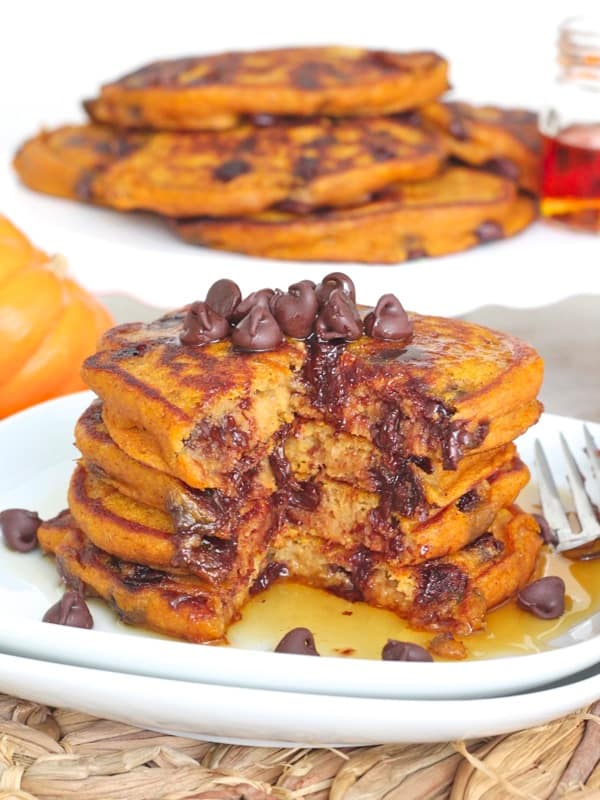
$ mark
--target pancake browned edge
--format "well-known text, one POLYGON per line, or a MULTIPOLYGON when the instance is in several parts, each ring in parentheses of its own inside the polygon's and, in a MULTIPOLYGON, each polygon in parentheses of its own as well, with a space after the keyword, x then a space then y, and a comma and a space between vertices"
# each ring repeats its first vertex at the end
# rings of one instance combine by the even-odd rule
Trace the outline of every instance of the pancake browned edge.
POLYGON ((154 62, 102 87, 100 98, 85 103, 86 111, 97 121, 125 127, 186 130, 208 128, 223 128, 238 123, 240 114, 259 114, 259 122, 267 115, 301 115, 352 116, 386 114, 420 106, 440 96, 448 88, 446 60, 432 52, 397 53, 388 51, 371 51, 356 47, 326 46, 235 52, 154 62))
POLYGON ((383 191, 379 197, 354 208, 322 210, 311 214, 300 215, 273 210, 234 219, 211 219, 207 217, 175 220, 171 226, 181 238, 191 244, 263 257, 290 260, 376 263, 396 263, 428 256, 434 257, 462 251, 481 244, 515 235, 527 227, 537 217, 537 205, 531 198, 517 195, 512 181, 476 170, 456 167, 450 167, 438 176, 418 183, 397 184, 383 191))
POLYGON ((232 216, 258 212, 279 203, 306 211, 319 206, 342 206, 352 204, 393 182, 429 178, 441 168, 447 154, 439 136, 385 117, 332 121, 324 118, 258 128, 246 125, 225 132, 183 133, 160 133, 137 135, 100 126, 70 126, 44 132, 24 143, 15 156, 14 166, 24 183, 32 189, 109 206, 119 210, 144 209, 171 216, 232 216))
POLYGON ((38 539, 43 550, 56 556, 59 571, 68 586, 78 589, 84 586, 92 593, 106 600, 124 622, 193 642, 215 641, 224 639, 228 626, 239 617, 239 611, 246 601, 253 578, 231 580, 215 586, 192 576, 174 576, 136 564, 121 561, 99 550, 83 535, 67 511, 56 518, 42 524, 38 532, 38 539))
POLYGON ((417 629, 440 630, 463 636, 484 627, 486 612, 514 595, 531 578, 542 543, 537 522, 531 515, 523 513, 516 505, 499 512, 488 532, 458 552, 441 559, 431 559, 415 566, 399 566, 386 562, 367 550, 344 548, 334 543, 321 542, 317 547, 310 535, 301 529, 293 530, 283 529, 272 542, 271 559, 293 578, 323 588, 352 600, 364 599, 371 605, 392 610, 417 629))
POLYGON ((424 106, 411 116, 417 123, 442 135, 449 152, 462 162, 478 166, 517 182, 523 189, 534 194, 539 193, 541 174, 541 140, 537 114, 528 110, 504 108, 493 106, 476 106, 460 102, 436 102, 424 106))

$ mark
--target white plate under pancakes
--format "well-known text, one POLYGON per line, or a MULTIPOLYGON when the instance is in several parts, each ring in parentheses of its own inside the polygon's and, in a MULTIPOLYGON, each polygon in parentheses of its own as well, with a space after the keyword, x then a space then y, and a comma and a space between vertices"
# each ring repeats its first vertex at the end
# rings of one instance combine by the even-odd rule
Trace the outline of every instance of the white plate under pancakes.
MULTIPOLYGON (((233 637, 239 647, 212 647, 174 641, 122 625, 101 601, 91 601, 96 627, 90 631, 50 625, 40 621, 45 611, 62 593, 52 560, 36 551, 26 555, 10 552, 0 545, 0 606, 5 610, 0 619, 0 648, 3 652, 63 663, 173 679, 270 690, 384 698, 458 698, 499 696, 522 691, 569 676, 600 661, 600 614, 592 615, 571 630, 561 631, 559 645, 539 653, 456 663, 404 663, 334 657, 313 658, 270 653, 282 631, 233 637)), ((42 516, 51 516, 66 506, 66 487, 77 453, 72 444, 74 421, 91 400, 91 393, 83 393, 45 403, 0 422, 0 508, 23 507, 38 510, 42 516)), ((557 433, 562 430, 578 453, 582 448, 581 420, 544 415, 534 432, 543 441, 558 475, 563 473, 557 433)), ((524 460, 531 465, 533 435, 530 431, 518 444, 524 460)), ((531 485, 521 499, 526 508, 536 501, 535 490, 531 485)), ((589 424, 593 433, 600 441, 600 425, 589 424)), ((296 624, 303 624, 302 608, 296 624)))

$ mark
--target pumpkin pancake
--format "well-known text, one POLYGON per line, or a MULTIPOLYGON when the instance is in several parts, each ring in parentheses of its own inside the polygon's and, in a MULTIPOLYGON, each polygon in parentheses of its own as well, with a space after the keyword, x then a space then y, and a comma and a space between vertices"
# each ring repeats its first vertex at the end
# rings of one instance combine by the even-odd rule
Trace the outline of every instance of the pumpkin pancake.
POLYGON ((100 99, 86 102, 86 109, 95 120, 125 127, 188 130, 235 125, 237 114, 356 116, 386 114, 423 105, 441 95, 448 86, 446 61, 435 53, 427 52, 398 53, 366 50, 354 47, 326 46, 235 52, 154 62, 102 87, 100 99))
POLYGON ((416 112, 415 118, 424 126, 441 134, 450 153, 462 162, 478 166, 515 181, 525 190, 535 194, 539 192, 541 169, 541 140, 538 125, 538 115, 530 111, 489 106, 474 106, 466 103, 456 102, 443 103, 435 102, 424 106, 416 112))
POLYGON ((296 417, 325 422, 336 429, 365 440, 384 454, 394 486, 401 462, 419 463, 424 473, 439 463, 444 470, 456 470, 463 457, 506 445, 536 421, 541 410, 536 398, 542 379, 542 361, 533 348, 514 338, 467 322, 412 314, 414 333, 409 345, 364 336, 353 342, 323 342, 310 336, 306 342, 288 339, 271 352, 240 353, 229 340, 200 347, 182 345, 180 339, 185 311, 178 311, 149 324, 129 324, 112 329, 101 340, 98 352, 84 363, 83 378, 103 401, 103 418, 111 438, 127 454, 142 463, 168 473, 192 487, 219 489, 234 496, 239 493, 240 478, 256 469, 274 451, 296 417))
MULTIPOLYGON (((464 458, 456 471, 446 471, 438 467, 428 473, 415 464, 405 464, 407 489, 394 495, 406 494, 406 503, 390 502, 389 494, 381 496, 382 482, 380 476, 387 468, 381 452, 364 440, 341 433, 323 423, 303 422, 293 425, 286 439, 270 458, 280 479, 290 470, 296 494, 302 489, 317 496, 319 503, 309 502, 307 510, 298 502, 291 504, 292 514, 326 538, 344 540, 360 528, 360 539, 379 550, 400 533, 410 533, 435 516, 437 525, 446 524, 437 512, 457 502, 459 511, 481 509, 490 494, 490 487, 500 481, 505 493, 493 495, 494 516, 497 510, 513 501, 528 478, 528 472, 516 458, 515 446, 510 444, 464 458), (356 469, 353 480, 350 464, 356 469)), ((96 401, 82 416, 75 427, 76 442, 88 473, 105 481, 129 498, 169 514, 176 530, 203 529, 213 537, 230 538, 236 534, 231 524, 238 519, 240 503, 227 498, 218 492, 192 490, 176 478, 132 459, 114 443, 102 421, 100 404, 96 401)), ((291 499, 290 483, 283 478, 280 488, 287 496, 277 500, 291 499)), ((257 489, 252 483, 245 498, 264 494, 264 486, 257 489)), ((277 486, 272 476, 272 492, 277 486)), ((79 525, 88 533, 85 523, 79 525)))
POLYGON ((263 257, 289 260, 378 263, 395 263, 426 256, 438 256, 465 250, 482 243, 515 235, 529 225, 537 215, 536 205, 531 199, 517 196, 512 182, 504 178, 471 169, 454 167, 429 180, 416 183, 397 184, 384 190, 378 198, 352 208, 321 210, 310 214, 300 215, 278 210, 271 210, 242 218, 217 220, 206 218, 176 220, 173 224, 175 232, 188 243, 263 257))
POLYGON ((271 502, 266 498, 245 503, 230 512, 235 519, 228 520, 230 531, 226 539, 214 535, 214 526, 200 523, 183 528, 176 528, 170 515, 157 509, 144 505, 121 493, 107 481, 88 472, 84 466, 78 465, 72 477, 69 490, 69 507, 78 526, 96 546, 118 558, 172 573, 191 573, 212 584, 218 584, 232 577, 260 572, 264 552, 273 528, 274 521, 271 502))
POLYGON ((444 558, 428 560, 419 565, 403 566, 383 562, 377 554, 364 548, 349 549, 333 543, 321 543, 316 547, 310 535, 300 529, 283 529, 272 543, 271 560, 293 578, 355 600, 363 599, 372 605, 392 610, 416 628, 447 631, 460 635, 466 635, 485 626, 485 613, 512 596, 531 578, 542 543, 538 525, 532 517, 514 506, 500 511, 486 533, 459 551, 444 558))
POLYGON ((144 209, 172 216, 231 216, 259 212, 279 202, 309 211, 313 207, 351 204, 393 182, 431 177, 442 166, 446 153, 440 137, 388 118, 381 117, 358 120, 316 119, 302 123, 274 124, 260 129, 245 125, 225 132, 188 134, 182 133, 129 134, 99 126, 66 127, 43 133, 23 144, 13 163, 22 179, 30 188, 125 210, 144 209))
POLYGON ((239 617, 239 611, 247 599, 253 577, 226 581, 216 586, 190 576, 175 576, 133 563, 120 561, 96 548, 77 527, 71 515, 67 512, 41 525, 38 531, 39 544, 46 552, 55 554, 60 573, 68 584, 77 587, 82 584, 108 602, 124 622, 195 642, 204 642, 224 639, 228 626, 239 617))

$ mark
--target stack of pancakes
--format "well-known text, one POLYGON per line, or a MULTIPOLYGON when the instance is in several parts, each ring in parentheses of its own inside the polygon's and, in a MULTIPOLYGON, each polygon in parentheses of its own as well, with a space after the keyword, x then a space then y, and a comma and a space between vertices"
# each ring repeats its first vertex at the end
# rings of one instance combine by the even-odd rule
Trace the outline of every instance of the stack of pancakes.
POLYGON ((539 166, 539 137, 534 113, 438 101, 448 85, 446 60, 431 52, 397 53, 338 47, 310 47, 217 55, 156 62, 103 87, 99 97, 84 104, 91 122, 42 132, 22 145, 13 164, 24 183, 35 190, 127 211, 145 209, 172 219, 171 227, 186 241, 214 248, 282 259, 375 262, 395 262, 450 253, 519 232, 534 219, 539 166))
MULTIPOLYGON (((305 338, 282 337, 269 349, 241 349, 229 335, 201 346, 181 343, 193 309, 182 309, 149 324, 125 324, 105 333, 97 353, 85 362, 83 376, 98 397, 77 423, 76 441, 82 456, 71 481, 68 512, 39 528, 41 546, 55 554, 68 581, 81 581, 109 601, 126 621, 194 641, 220 640, 249 597, 276 580, 293 579, 396 612, 414 627, 463 635, 483 627, 487 610, 513 595, 531 576, 541 544, 537 522, 512 504, 530 476, 511 442, 538 419, 541 408, 536 398, 542 378, 542 361, 531 347, 509 336, 461 321, 410 314, 411 335, 389 339, 358 333, 351 342, 317 327, 305 338)), ((262 319, 270 319, 263 289, 242 302, 262 319)), ((322 293, 320 320, 329 314, 327 295, 322 293)), ((318 289, 340 278, 330 275, 318 289)), ((354 301, 345 294, 346 309, 354 301)))

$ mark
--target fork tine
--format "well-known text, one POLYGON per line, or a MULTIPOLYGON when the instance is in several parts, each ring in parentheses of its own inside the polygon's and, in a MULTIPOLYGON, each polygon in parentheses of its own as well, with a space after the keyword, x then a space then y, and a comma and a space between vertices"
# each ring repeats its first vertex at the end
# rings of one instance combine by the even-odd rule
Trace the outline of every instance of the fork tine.
POLYGON ((562 505, 558 491, 545 454, 540 442, 535 440, 535 453, 541 503, 545 518, 560 539, 572 536, 572 530, 562 505))
POLYGON ((560 438, 566 461, 567 471, 567 475, 575 507, 580 523, 582 530, 582 535, 585 535, 588 540, 600 535, 600 524, 597 519, 595 510, 589 498, 585 489, 585 485, 577 464, 562 432, 560 438))
POLYGON ((587 453, 596 481, 600 482, 600 458, 598 454, 598 450, 596 444, 588 427, 584 424, 584 435, 587 453))

